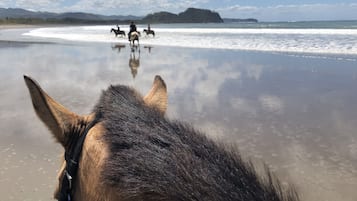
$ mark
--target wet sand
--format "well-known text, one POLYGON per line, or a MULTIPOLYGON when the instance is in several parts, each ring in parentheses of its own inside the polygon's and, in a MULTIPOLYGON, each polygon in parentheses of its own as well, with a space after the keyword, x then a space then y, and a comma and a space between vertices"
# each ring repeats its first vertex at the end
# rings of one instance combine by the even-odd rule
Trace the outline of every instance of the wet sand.
POLYGON ((18 24, 0 24, 0 30, 3 29, 14 29, 27 28, 31 28, 38 27, 40 26, 34 25, 18 24))
MULTIPOLYGON (((165 46, 141 47, 139 51, 131 52, 128 44, 78 43, 46 43, 31 40, 31 42, 17 42, 13 45, 6 45, 7 42, 0 42, 0 78, 2 82, 0 86, 0 159, 0 194, 4 200, 50 200, 57 182, 56 177, 61 151, 61 147, 55 143, 50 134, 34 113, 23 78, 24 74, 34 77, 48 93, 61 103, 75 112, 82 114, 89 113, 99 97, 101 90, 105 89, 111 84, 123 84, 133 86, 144 94, 148 91, 155 75, 160 74, 167 83, 169 95, 168 117, 190 122, 213 138, 224 142, 236 144, 244 157, 250 158, 258 165, 264 161, 284 182, 291 182, 296 186, 304 201, 322 200, 327 201, 355 201, 357 196, 357 107, 357 58, 332 55, 279 54, 266 52, 233 51, 206 49, 174 48, 165 46), (138 67, 130 68, 129 64, 134 58, 140 62, 138 67)), ((11 38, 8 34, 0 31, 1 40, 11 38)))

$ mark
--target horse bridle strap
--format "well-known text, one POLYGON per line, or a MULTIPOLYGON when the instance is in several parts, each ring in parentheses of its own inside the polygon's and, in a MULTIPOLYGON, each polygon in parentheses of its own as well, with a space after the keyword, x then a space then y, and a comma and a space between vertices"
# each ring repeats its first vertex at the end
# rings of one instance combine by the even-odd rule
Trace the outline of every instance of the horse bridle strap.
POLYGON ((87 126, 82 135, 77 134, 77 136, 72 142, 69 148, 68 153, 66 150, 65 155, 66 167, 64 171, 64 175, 62 180, 61 187, 60 195, 58 200, 61 201, 73 201, 73 197, 72 192, 73 188, 73 184, 77 175, 79 159, 82 151, 83 144, 87 134, 92 127, 97 123, 97 120, 95 119, 87 126))

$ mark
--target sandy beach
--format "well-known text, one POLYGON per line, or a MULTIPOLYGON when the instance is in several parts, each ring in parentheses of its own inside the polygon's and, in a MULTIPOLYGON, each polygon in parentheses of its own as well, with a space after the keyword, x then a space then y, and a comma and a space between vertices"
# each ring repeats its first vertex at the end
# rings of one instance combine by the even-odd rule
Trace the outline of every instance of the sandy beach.
POLYGON ((88 114, 97 101, 102 90, 107 88, 110 84, 122 84, 132 86, 144 94, 148 91, 155 75, 160 74, 168 85, 169 103, 167 116, 172 119, 180 119, 191 123, 211 137, 224 142, 236 144, 244 157, 249 158, 259 165, 264 162, 280 177, 284 184, 293 182, 304 201, 322 200, 327 201, 355 201, 357 184, 357 108, 355 104, 357 100, 357 60, 351 56, 290 54, 285 53, 192 48, 141 45, 140 50, 132 51, 127 43, 100 43, 48 42, 44 39, 35 39, 22 36, 23 31, 34 27, 10 26, 0 25, 0 41, 19 41, 14 45, 6 45, 6 42, 0 42, 0 78, 3 82, 0 86, 0 156, 3 160, 0 164, 0 193, 4 200, 28 201, 35 200, 51 200, 53 192, 57 183, 56 178, 61 150, 45 127, 35 115, 23 78, 24 74, 34 77, 48 93, 61 103, 75 112, 82 114, 88 114), (139 65, 135 67, 129 65, 132 60, 139 60, 139 65))
POLYGON ((0 29, 13 29, 28 28, 32 28, 39 27, 38 25, 34 25, 18 24, 0 24, 0 29))

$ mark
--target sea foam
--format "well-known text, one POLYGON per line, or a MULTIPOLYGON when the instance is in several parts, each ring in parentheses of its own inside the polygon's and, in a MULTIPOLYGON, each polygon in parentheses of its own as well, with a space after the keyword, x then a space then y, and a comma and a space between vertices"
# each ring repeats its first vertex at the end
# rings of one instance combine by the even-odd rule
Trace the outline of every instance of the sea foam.
MULTIPOLYGON (((240 50, 269 51, 280 52, 310 53, 329 54, 338 54, 357 55, 357 29, 314 29, 268 28, 155 28, 156 37, 146 36, 143 32, 140 41, 141 44, 150 45, 161 45, 183 47, 240 50)), ((23 35, 38 37, 67 40, 72 41, 118 43, 127 42, 127 37, 115 37, 113 33, 110 33, 111 26, 77 26, 73 27, 62 27, 40 28, 32 30, 23 35)), ((127 33, 129 29, 125 28, 123 29, 127 33)), ((144 28, 137 28, 141 31, 144 28)))

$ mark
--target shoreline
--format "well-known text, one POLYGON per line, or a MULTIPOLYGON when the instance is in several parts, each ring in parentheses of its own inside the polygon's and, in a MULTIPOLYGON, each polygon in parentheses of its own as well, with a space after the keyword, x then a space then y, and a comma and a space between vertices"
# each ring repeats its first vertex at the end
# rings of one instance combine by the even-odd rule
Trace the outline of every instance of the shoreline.
POLYGON ((35 28, 42 27, 42 24, 41 26, 39 25, 35 25, 19 24, 0 24, 0 30, 11 29, 15 29, 30 28, 35 28))
MULTIPOLYGON (((18 44, 23 43, 27 44, 34 43, 43 43, 50 44, 54 43, 77 44, 107 43, 109 44, 118 43, 122 43, 127 44, 125 39, 123 42, 121 39, 114 41, 102 42, 104 41, 77 41, 59 38, 31 37, 22 35, 26 32, 32 29, 51 27, 69 27, 74 26, 70 24, 43 24, 39 25, 21 24, 13 24, 0 24, 0 35, 2 36, 0 39, 0 43, 5 44, 11 43, 14 44, 18 44)), ((235 49, 225 48, 211 47, 207 48, 203 47, 197 47, 183 46, 174 44, 174 45, 158 43, 156 44, 148 43, 144 43, 147 41, 142 41, 141 45, 152 46, 156 46, 172 48, 181 48, 196 49, 201 50, 210 49, 218 51, 230 51, 259 53, 274 54, 279 54, 287 56, 301 57, 312 58, 319 58, 336 60, 340 60, 357 61, 357 54, 351 53, 340 53, 318 52, 309 52, 291 51, 287 51, 255 49, 235 49)), ((82 25, 75 25, 76 26, 84 26, 82 25)))
POLYGON ((0 30, 20 29, 33 28, 51 27, 58 27, 75 26, 83 26, 81 25, 60 24, 15 24, 17 23, 11 24, 1 24, 0 22, 0 30))

